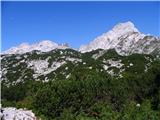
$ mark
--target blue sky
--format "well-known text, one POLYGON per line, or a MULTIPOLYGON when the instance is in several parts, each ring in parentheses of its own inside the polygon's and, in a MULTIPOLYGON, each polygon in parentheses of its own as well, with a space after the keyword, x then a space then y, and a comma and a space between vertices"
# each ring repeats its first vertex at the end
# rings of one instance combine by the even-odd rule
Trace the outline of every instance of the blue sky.
POLYGON ((7 49, 13 46, 16 46, 24 42, 30 43, 30 44, 44 40, 51 40, 58 43, 63 43, 67 42, 71 47, 78 48, 80 45, 88 43, 96 37, 109 30, 116 24, 121 22, 132 21, 139 30, 144 33, 149 33, 153 35, 160 36, 160 2, 31 2, 2 2, 2 51, 7 49))

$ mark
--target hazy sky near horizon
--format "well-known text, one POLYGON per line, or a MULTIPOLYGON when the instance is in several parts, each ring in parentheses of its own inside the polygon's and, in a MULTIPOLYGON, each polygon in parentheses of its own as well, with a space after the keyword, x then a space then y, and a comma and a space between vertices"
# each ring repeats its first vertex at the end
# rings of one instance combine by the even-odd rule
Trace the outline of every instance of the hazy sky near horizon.
POLYGON ((153 35, 160 36, 160 2, 99 2, 32 2, 2 2, 2 14, 1 12, 2 20, 1 25, 2 37, 2 51, 18 45, 25 42, 30 44, 42 41, 43 40, 51 40, 58 43, 68 43, 71 47, 75 48, 79 48, 80 45, 88 43, 98 36, 109 30, 118 23, 130 21, 134 23, 137 28, 143 33, 148 34, 148 33, 153 35))

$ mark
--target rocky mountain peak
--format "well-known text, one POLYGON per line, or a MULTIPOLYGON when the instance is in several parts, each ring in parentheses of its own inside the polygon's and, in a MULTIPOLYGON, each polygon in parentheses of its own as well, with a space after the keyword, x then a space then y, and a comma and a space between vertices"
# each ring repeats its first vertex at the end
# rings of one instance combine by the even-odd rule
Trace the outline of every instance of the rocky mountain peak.
POLYGON ((149 36, 142 33, 140 33, 133 23, 129 21, 128 22, 122 23, 120 23, 116 25, 109 31, 96 38, 88 44, 86 45, 82 45, 79 50, 80 51, 84 53, 85 52, 87 52, 98 49, 116 49, 117 52, 122 55, 126 55, 134 53, 138 53, 143 54, 141 53, 148 54, 155 50, 160 43, 160 39, 159 41, 157 41, 157 37, 146 37, 149 36))
POLYGON ((131 32, 139 32, 137 28, 135 28, 134 24, 132 22, 128 21, 129 22, 121 23, 120 23, 114 26, 112 30, 113 32, 118 33, 122 33, 120 34, 131 32))
POLYGON ((28 43, 23 43, 16 47, 13 47, 1 53, 4 54, 22 54, 28 52, 30 52, 34 50, 38 50, 42 52, 46 52, 50 51, 54 49, 65 49, 69 47, 67 46, 62 44, 60 45, 52 41, 48 40, 45 40, 41 41, 41 42, 29 45, 28 43))

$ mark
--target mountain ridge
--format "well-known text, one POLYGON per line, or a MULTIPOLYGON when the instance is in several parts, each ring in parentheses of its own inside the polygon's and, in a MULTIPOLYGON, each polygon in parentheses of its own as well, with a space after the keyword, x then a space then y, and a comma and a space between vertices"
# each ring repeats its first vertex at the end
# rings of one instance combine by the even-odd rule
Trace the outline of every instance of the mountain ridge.
POLYGON ((88 44, 86 45, 82 45, 79 50, 84 53, 84 52, 88 52, 97 49, 103 49, 108 50, 106 49, 111 49, 115 48, 118 53, 122 55, 128 55, 133 53, 148 54, 149 54, 157 48, 160 44, 160 39, 159 37, 155 37, 150 35, 146 35, 138 31, 138 30, 134 25, 133 23, 129 21, 130 22, 120 23, 118 24, 112 28, 113 29, 109 31, 105 33, 104 33, 100 36, 99 36, 92 41, 88 44), (144 48, 147 47, 148 44, 151 45, 148 49, 146 48, 145 50, 144 48), (147 50, 152 46, 154 46, 151 50, 147 50), (154 42, 156 43, 152 44, 150 44, 154 42), (142 47, 143 45, 143 48, 141 48, 142 47), (145 42, 146 44, 144 44, 145 42))
POLYGON ((68 44, 67 43, 59 44, 49 40, 45 40, 41 41, 41 42, 29 45, 28 43, 23 43, 16 47, 13 47, 1 53, 4 54, 22 54, 36 50, 38 50, 42 52, 46 52, 56 49, 64 49, 69 48, 68 44))
MULTIPOLYGON (((114 49, 121 55, 127 55, 135 53, 144 54, 149 54, 153 52, 159 51, 160 42, 160 38, 158 37, 153 36, 149 35, 146 35, 140 32, 139 31, 131 21, 127 21, 129 22, 120 23, 116 25, 109 31, 105 33, 104 33, 96 38, 88 44, 86 45, 81 45, 79 49, 77 50, 83 53, 93 51, 91 50, 102 49, 106 50, 110 49, 114 49)), ((4 54, 22 54, 28 52, 30 52, 34 50, 38 50, 42 52, 47 52, 56 49, 63 49, 70 48, 66 43, 62 44, 58 44, 52 41, 48 40, 45 40, 38 43, 29 45, 28 43, 23 43, 16 47, 13 47, 1 53, 4 54)), ((71 48, 71 49, 75 49, 73 48, 71 48)))

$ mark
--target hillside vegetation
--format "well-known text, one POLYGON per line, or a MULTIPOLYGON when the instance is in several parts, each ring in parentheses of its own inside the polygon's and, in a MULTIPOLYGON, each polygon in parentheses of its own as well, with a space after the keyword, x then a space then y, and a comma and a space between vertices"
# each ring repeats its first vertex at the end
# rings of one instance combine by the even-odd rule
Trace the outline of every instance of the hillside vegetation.
POLYGON ((101 49, 90 52, 82 53, 69 49, 64 50, 55 50, 45 53, 40 53, 37 51, 20 55, 16 55, 2 56, 2 70, 7 72, 2 73, 2 101, 3 107, 11 106, 19 108, 26 108, 31 109, 43 120, 160 120, 160 59, 152 55, 134 54, 127 56, 121 56, 117 54, 115 50, 112 49, 107 51, 101 49), (37 72, 34 65, 29 68, 27 64, 42 60, 48 61, 47 68, 37 72), (37 78, 33 76, 37 74, 37 78))

